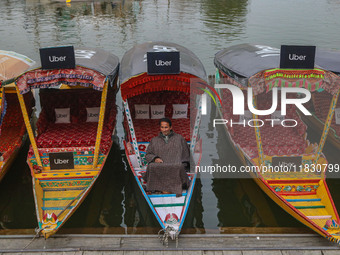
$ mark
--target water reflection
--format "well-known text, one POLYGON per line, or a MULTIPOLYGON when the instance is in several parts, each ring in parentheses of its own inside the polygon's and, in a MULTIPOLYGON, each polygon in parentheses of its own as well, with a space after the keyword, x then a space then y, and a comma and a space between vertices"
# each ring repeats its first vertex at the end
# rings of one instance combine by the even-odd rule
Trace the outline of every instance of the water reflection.
MULTIPOLYGON (((213 58, 216 51, 234 44, 244 42, 254 42, 278 47, 282 43, 314 44, 320 47, 340 49, 339 43, 340 39, 339 27, 340 5, 338 0, 301 0, 298 4, 292 0, 283 1, 213 0, 128 0, 74 1, 69 5, 64 1, 40 0, 0 0, 0 9, 3 13, 0 17, 0 49, 13 50, 38 60, 39 47, 62 45, 70 45, 102 48, 122 57, 125 51, 137 43, 154 40, 162 40, 175 42, 189 48, 201 59, 209 74, 214 74, 213 58)), ((150 233, 155 233, 160 229, 149 208, 140 193, 121 153, 119 146, 114 146, 106 165, 92 190, 83 203, 59 233, 150 233)), ((227 179, 215 174, 206 176, 196 183, 195 193, 183 230, 191 233, 208 232, 210 228, 218 232, 218 227, 258 227, 291 226, 300 227, 301 225, 268 198, 252 180, 227 179)), ((32 190, 32 183, 26 160, 27 144, 0 185, 0 229, 19 229, 26 228, 32 231, 37 225, 32 190)), ((216 110, 212 108, 210 117, 202 118, 202 137, 205 142, 201 165, 210 165, 214 164, 239 166, 240 163, 228 141, 224 129, 212 127, 212 119, 216 117, 216 110)), ((339 179, 331 179, 327 181, 335 203, 340 208, 339 179)), ((339 151, 326 144, 325 153, 332 163, 339 163, 339 151)), ((116 130, 119 138, 124 137, 121 109, 116 130)), ((117 104, 121 107, 121 100, 117 94, 117 104)))
POLYGON ((201 9, 204 15, 202 16, 205 25, 209 30, 205 31, 211 36, 216 37, 220 37, 224 38, 228 42, 240 37, 245 31, 245 25, 247 18, 246 18, 248 11, 248 0, 202 0, 202 4, 201 9))

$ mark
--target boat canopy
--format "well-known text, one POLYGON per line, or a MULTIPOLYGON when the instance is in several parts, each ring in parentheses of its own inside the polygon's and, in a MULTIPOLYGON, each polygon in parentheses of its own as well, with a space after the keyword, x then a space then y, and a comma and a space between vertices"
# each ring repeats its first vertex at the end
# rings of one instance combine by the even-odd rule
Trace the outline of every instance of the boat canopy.
POLYGON ((26 93, 32 89, 53 87, 61 84, 65 84, 71 86, 75 86, 92 87, 97 90, 101 91, 104 87, 104 83, 108 80, 111 85, 112 85, 118 73, 119 65, 119 58, 109 52, 100 49, 88 48, 76 48, 75 53, 76 69, 63 69, 45 70, 41 69, 41 65, 40 61, 27 71, 17 78, 16 83, 21 94, 26 93))
POLYGON ((14 77, 15 78, 27 70, 35 64, 35 61, 25 56, 12 51, 6 51, 0 50, 0 82, 3 86, 4 85, 8 84, 14 81, 14 77))
POLYGON ((322 68, 329 71, 333 71, 331 72, 338 74, 336 75, 340 75, 340 51, 329 50, 319 49, 317 47, 316 52, 316 64, 322 68))
POLYGON ((227 48, 216 53, 214 63, 216 67, 235 81, 235 84, 241 86, 251 86, 254 91, 254 95, 267 92, 274 87, 302 87, 314 91, 319 89, 323 89, 334 95, 340 88, 340 81, 339 77, 330 71, 334 71, 339 70, 340 66, 336 67, 336 57, 331 57, 330 51, 320 50, 316 50, 316 66, 322 68, 316 68, 311 70, 289 69, 279 69, 280 59, 280 50, 269 46, 246 44, 241 44, 227 48))
POLYGON ((121 92, 123 100, 143 93, 164 90, 168 90, 190 92, 190 79, 194 78, 198 78, 206 85, 206 73, 203 65, 195 54, 186 48, 175 43, 163 42, 149 42, 141 44, 135 46, 125 53, 122 59, 119 76, 121 87, 121 92), (147 52, 170 52, 172 51, 176 51, 180 52, 180 74, 172 74, 150 75, 147 74, 147 52))

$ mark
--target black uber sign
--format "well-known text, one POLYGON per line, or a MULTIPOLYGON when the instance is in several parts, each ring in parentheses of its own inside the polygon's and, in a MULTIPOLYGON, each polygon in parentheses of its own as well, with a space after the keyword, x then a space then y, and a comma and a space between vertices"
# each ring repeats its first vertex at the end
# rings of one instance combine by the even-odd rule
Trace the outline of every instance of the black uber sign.
POLYGON ((285 45, 281 45, 280 62, 280 68, 285 69, 290 69, 288 68, 297 69, 314 69, 315 59, 315 53, 316 47, 314 46, 299 46, 285 45))
POLYGON ((75 67, 75 58, 74 47, 72 46, 62 46, 64 47, 60 47, 42 48, 40 50, 40 56, 42 67, 43 70, 60 69, 70 69, 68 68, 74 69, 75 67))
POLYGON ((49 153, 50 168, 51 170, 66 169, 74 169, 74 163, 73 152, 64 152, 60 153, 49 153))
POLYGON ((300 166, 302 163, 302 158, 301 156, 283 157, 278 157, 274 156, 273 158, 272 156, 272 166, 275 167, 288 167, 286 168, 290 171, 288 172, 294 172, 298 170, 300 170, 300 166))
POLYGON ((180 56, 179 52, 147 52, 147 73, 152 75, 153 74, 176 74, 180 73, 180 56))

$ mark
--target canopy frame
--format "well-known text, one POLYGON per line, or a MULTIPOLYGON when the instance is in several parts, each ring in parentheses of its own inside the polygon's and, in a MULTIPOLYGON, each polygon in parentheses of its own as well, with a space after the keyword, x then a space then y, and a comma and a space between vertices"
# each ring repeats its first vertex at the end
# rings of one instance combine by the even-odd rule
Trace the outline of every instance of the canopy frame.
MULTIPOLYGON (((326 140, 329 132, 331 122, 335 111, 335 107, 340 93, 340 83, 338 86, 334 86, 329 88, 327 86, 323 86, 322 82, 318 82, 318 87, 313 87, 309 86, 303 88, 315 91, 319 88, 325 89, 332 94, 337 88, 337 92, 333 94, 333 96, 326 122, 325 123, 323 132, 319 143, 318 148, 315 154, 315 165, 319 160, 326 140)), ((256 83, 262 83, 261 89, 257 89, 257 93, 253 93, 253 104, 256 108, 256 95, 266 93, 264 89, 266 86, 264 82, 256 80, 261 78, 267 71, 272 72, 279 71, 282 69, 275 68, 277 69, 266 70, 258 73, 254 75, 248 79, 248 87, 252 87, 254 89, 252 85, 252 81, 256 81, 256 83)), ((256 121, 254 128, 255 129, 256 139, 258 151, 258 155, 262 166, 264 165, 264 155, 262 143, 260 130, 258 126, 256 121)), ((324 80, 327 74, 330 74, 329 78, 332 83, 338 76, 329 71, 318 69, 313 70, 317 70, 317 74, 312 74, 312 76, 307 78, 315 78, 313 75, 317 76, 317 78, 324 80), (320 73, 324 72, 324 76, 320 73)), ((298 76, 300 71, 303 77, 306 70, 287 70, 295 73, 293 74, 298 76)), ((275 86, 279 87, 284 86, 284 83, 280 83, 275 80, 275 86)), ((253 113, 254 119, 257 119, 257 116, 253 113)), ((282 71, 287 71, 286 69, 282 71)))
MULTIPOLYGON (((97 130, 95 148, 94 155, 94 159, 92 164, 93 170, 98 168, 98 163, 100 151, 100 147, 102 135, 102 131, 104 123, 104 118, 106 107, 106 100, 108 91, 109 81, 110 80, 106 79, 104 85, 101 97, 100 112, 97 130)), ((28 116, 28 112, 24 100, 23 95, 16 85, 16 91, 20 105, 28 135, 33 149, 34 155, 36 159, 38 166, 38 171, 47 170, 43 166, 39 152, 39 150, 36 142, 34 133, 28 116)), ((87 167, 83 168, 88 168, 92 166, 87 167)))

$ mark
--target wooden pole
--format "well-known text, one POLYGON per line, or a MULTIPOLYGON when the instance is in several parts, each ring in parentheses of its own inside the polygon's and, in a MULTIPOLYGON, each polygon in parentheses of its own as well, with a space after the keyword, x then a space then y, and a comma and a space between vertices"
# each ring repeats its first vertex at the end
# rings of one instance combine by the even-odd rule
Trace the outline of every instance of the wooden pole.
POLYGON ((16 85, 16 89, 18 98, 20 104, 23 117, 24 121, 29 137, 36 159, 38 166, 39 166, 43 169, 42 163, 41 160, 37 146, 33 132, 28 115, 24 99, 22 94, 20 94, 20 92, 17 86, 16 85))
POLYGON ((100 145, 101 144, 102 132, 104 121, 106 104, 108 87, 108 81, 106 81, 103 89, 101 99, 100 112, 98 125, 97 132, 95 148, 94 154, 93 167, 94 169, 97 168, 98 161, 99 157, 100 145))
MULTIPOLYGON (((257 115, 255 114, 253 114, 253 117, 255 120, 254 125, 255 123, 254 129, 255 127, 255 131, 257 146, 259 156, 259 160, 261 168, 261 170, 263 165, 264 167, 264 156, 261 137, 260 130, 260 128, 258 126, 258 121, 255 119, 258 119, 257 115)), ((255 109, 257 105, 257 103, 256 98, 257 97, 253 96, 253 105, 255 109)))
POLYGON ((340 92, 340 89, 333 97, 331 103, 328 114, 327 119, 325 123, 324 127, 320 141, 317 152, 316 153, 316 158, 314 163, 317 164, 318 161, 320 157, 325 143, 328 135, 329 129, 330 129, 333 116, 334 116, 335 108, 336 107, 340 92))

